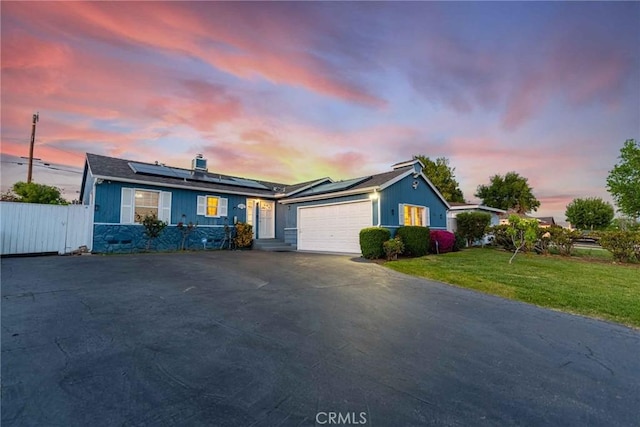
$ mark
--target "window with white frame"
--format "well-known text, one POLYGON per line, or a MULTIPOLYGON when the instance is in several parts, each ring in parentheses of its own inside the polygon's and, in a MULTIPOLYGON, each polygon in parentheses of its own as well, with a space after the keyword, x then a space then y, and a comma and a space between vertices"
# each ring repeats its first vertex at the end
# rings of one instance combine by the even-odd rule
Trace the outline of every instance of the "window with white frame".
POLYGON ((400 225, 425 226, 429 226, 429 208, 424 206, 405 204, 400 204, 398 209, 399 215, 399 221, 400 225))
POLYGON ((171 192, 152 190, 128 188, 122 188, 121 193, 121 203, 120 222, 126 224, 141 223, 145 216, 150 215, 154 215, 159 219, 168 223, 171 223, 171 192))
POLYGON ((226 217, 228 213, 228 199, 215 196, 197 196, 197 215, 201 215, 207 217, 226 217))

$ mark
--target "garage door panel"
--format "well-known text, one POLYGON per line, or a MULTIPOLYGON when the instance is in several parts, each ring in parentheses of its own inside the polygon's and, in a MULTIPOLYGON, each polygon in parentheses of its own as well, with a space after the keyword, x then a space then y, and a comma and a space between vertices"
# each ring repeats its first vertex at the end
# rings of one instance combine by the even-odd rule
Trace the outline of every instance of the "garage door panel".
POLYGON ((363 228, 372 226, 372 205, 370 201, 359 202, 331 205, 307 207, 299 207, 298 242, 298 249, 303 250, 354 253, 360 253, 359 238, 359 231, 363 228))

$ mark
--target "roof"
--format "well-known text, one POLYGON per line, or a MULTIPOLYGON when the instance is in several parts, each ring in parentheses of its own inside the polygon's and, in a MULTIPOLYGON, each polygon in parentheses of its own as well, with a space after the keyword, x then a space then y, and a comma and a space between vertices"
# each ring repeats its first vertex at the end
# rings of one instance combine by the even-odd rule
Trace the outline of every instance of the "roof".
POLYGON ((450 208, 452 210, 483 210, 493 212, 500 214, 506 213, 506 211, 501 209, 491 207, 479 204, 472 204, 456 202, 449 202, 450 208))
POLYGON ((555 225, 556 223, 554 217, 536 217, 540 222, 542 224, 555 225))
MULTIPOLYGON (((130 164, 132 163, 154 167, 155 164, 133 161, 87 153, 87 162, 92 174, 96 178, 164 185, 170 187, 184 187, 199 188, 207 190, 214 190, 222 192, 247 194, 259 196, 268 196, 272 197, 289 189, 286 184, 255 180, 250 181, 263 185, 267 189, 256 188, 252 186, 243 187, 242 182, 231 185, 216 181, 227 181, 235 178, 242 180, 246 178, 205 172, 199 172, 193 179, 154 175, 141 173, 136 173, 130 164), (208 183, 198 179, 203 177, 208 178, 208 183)), ((166 169, 185 172, 192 172, 192 170, 166 167, 166 169)), ((301 183, 296 186, 303 186, 309 183, 301 183)))
POLYGON ((407 172, 414 169, 410 166, 406 166, 395 170, 383 173, 362 177, 347 180, 328 183, 311 188, 294 195, 291 199, 303 198, 310 196, 329 194, 345 191, 354 192, 360 190, 364 191, 379 187, 401 176, 407 172))
MULTIPOLYGON (((396 164, 392 171, 341 181, 334 181, 327 177, 290 185, 227 175, 165 166, 87 153, 86 157, 87 161, 86 165, 94 178, 98 179, 159 185, 169 187, 207 190, 225 193, 284 199, 283 203, 303 200, 309 198, 328 198, 334 195, 357 194, 374 190, 381 190, 415 171, 414 166, 417 160, 396 164)), ((447 206, 447 202, 423 174, 419 173, 447 206)), ((86 169, 81 188, 85 189, 86 169)))

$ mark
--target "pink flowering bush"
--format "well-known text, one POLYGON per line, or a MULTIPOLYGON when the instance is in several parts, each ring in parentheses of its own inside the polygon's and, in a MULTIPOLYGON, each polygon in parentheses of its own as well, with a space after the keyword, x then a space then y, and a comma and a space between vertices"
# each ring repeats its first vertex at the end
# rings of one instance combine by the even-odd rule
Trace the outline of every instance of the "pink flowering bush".
POLYGON ((431 230, 430 233, 431 247, 430 252, 434 254, 452 252, 454 247, 456 239, 454 233, 448 231, 442 230, 431 230))

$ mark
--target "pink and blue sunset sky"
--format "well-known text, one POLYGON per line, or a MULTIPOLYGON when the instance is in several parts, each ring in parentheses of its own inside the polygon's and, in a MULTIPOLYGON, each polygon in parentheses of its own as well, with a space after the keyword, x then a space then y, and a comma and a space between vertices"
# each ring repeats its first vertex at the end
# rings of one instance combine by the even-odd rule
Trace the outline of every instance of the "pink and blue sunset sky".
POLYGON ((418 154, 449 157, 466 199, 475 203, 474 191, 492 175, 513 170, 527 177, 542 205, 536 215, 552 215, 563 222, 565 206, 575 197, 601 197, 610 201, 604 183, 625 139, 640 137, 640 2, 342 3, 86 2, 1 2, 2 69, 1 116, 2 190, 27 177, 19 156, 28 156, 32 113, 40 112, 34 156, 63 171, 37 166, 33 175, 37 182, 63 187, 70 200, 79 188, 85 152, 186 167, 196 152, 206 155, 211 171, 292 183, 326 176, 341 179, 387 171, 390 165, 418 154))

